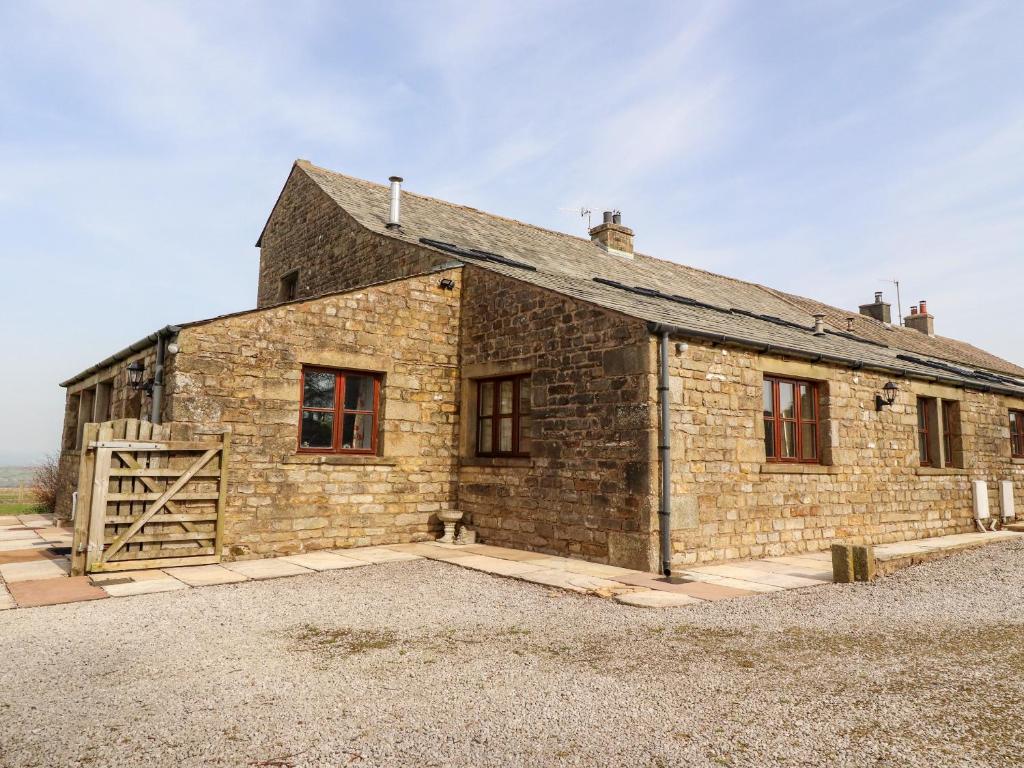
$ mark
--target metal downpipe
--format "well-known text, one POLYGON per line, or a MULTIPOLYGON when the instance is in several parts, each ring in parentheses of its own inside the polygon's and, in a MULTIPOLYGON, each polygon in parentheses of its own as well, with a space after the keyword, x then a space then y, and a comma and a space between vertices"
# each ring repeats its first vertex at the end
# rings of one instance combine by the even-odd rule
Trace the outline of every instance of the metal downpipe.
POLYGON ((661 572, 666 577, 671 577, 671 540, 670 521, 671 499, 671 463, 668 356, 669 331, 662 329, 659 338, 659 376, 657 388, 660 408, 658 453, 659 452, 661 484, 658 515, 659 519, 661 572))
POLYGON ((154 424, 161 424, 162 403, 164 386, 164 367, 166 351, 166 331, 162 331, 157 334, 156 347, 156 357, 154 370, 153 385, 151 396, 151 412, 150 421, 154 424))

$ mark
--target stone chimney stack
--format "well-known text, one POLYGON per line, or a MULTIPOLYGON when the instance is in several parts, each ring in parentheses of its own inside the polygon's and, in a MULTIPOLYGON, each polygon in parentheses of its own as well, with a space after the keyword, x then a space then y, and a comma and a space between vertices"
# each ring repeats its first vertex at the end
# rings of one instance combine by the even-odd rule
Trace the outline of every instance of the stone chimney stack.
POLYGON ((929 336, 934 336, 934 316, 928 313, 927 308, 927 302, 923 299, 918 306, 911 306, 910 311, 910 315, 903 319, 906 327, 916 330, 929 336))
POLYGON ((621 212, 604 211, 602 223, 589 230, 592 241, 607 252, 632 259, 634 253, 633 244, 633 231, 621 224, 621 212))
POLYGON ((881 291, 876 291, 874 298, 874 302, 870 304, 860 305, 859 310, 860 314, 867 316, 891 325, 891 304, 883 301, 881 291))

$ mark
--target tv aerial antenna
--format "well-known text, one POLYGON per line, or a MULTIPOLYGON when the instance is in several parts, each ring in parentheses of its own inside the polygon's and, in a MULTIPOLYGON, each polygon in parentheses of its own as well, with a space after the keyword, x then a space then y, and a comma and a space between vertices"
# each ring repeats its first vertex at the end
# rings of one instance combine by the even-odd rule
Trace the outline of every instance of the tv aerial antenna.
POLYGON ((582 218, 587 218, 587 227, 588 231, 592 228, 592 224, 591 220, 592 210, 584 206, 577 208, 569 208, 565 207, 558 209, 563 212, 568 212, 579 215, 582 218))
POLYGON ((897 295, 897 300, 898 316, 899 320, 898 325, 904 326, 900 294, 900 282, 896 279, 879 278, 883 282, 893 284, 895 287, 897 295))

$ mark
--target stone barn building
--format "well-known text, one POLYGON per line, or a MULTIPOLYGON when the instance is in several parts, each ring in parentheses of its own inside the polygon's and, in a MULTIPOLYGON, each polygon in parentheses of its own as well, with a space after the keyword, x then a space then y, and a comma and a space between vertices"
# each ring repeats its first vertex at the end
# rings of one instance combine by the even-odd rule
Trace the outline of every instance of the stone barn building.
MULTIPOLYGON (((832 541, 889 542, 973 530, 973 480, 988 484, 998 511, 996 484, 1011 481, 1018 498, 1024 489, 1024 369, 965 343, 936 335, 925 301, 895 325, 881 294, 855 312, 640 254, 618 215, 607 214, 586 240, 545 229, 340 174, 297 161, 262 232, 256 308, 221 317, 168 326, 68 380, 62 461, 77 465, 84 422, 130 417, 161 421, 183 436, 231 431, 232 449, 222 551, 226 559, 435 538, 440 510, 459 509, 484 542, 651 570, 697 562, 825 549, 832 541), (132 364, 154 381, 144 390, 127 385, 132 364)), ((67 492, 59 511, 71 510, 67 492)))

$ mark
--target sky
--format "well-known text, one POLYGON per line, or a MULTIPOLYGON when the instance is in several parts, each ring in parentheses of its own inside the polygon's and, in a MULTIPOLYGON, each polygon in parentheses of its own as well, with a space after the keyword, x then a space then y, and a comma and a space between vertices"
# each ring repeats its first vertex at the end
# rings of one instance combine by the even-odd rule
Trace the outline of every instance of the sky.
POLYGON ((614 2, 315 2, 0 1, 0 465, 31 462, 58 449, 64 398, 58 383, 160 327, 255 306, 258 259, 255 241, 295 158, 382 183, 393 173, 405 177, 405 188, 581 236, 587 231, 579 209, 620 209, 640 251, 853 308, 900 280, 904 308, 926 298, 939 333, 968 341, 1022 364, 1019 317, 1024 281, 1024 2, 826 0, 614 2))

